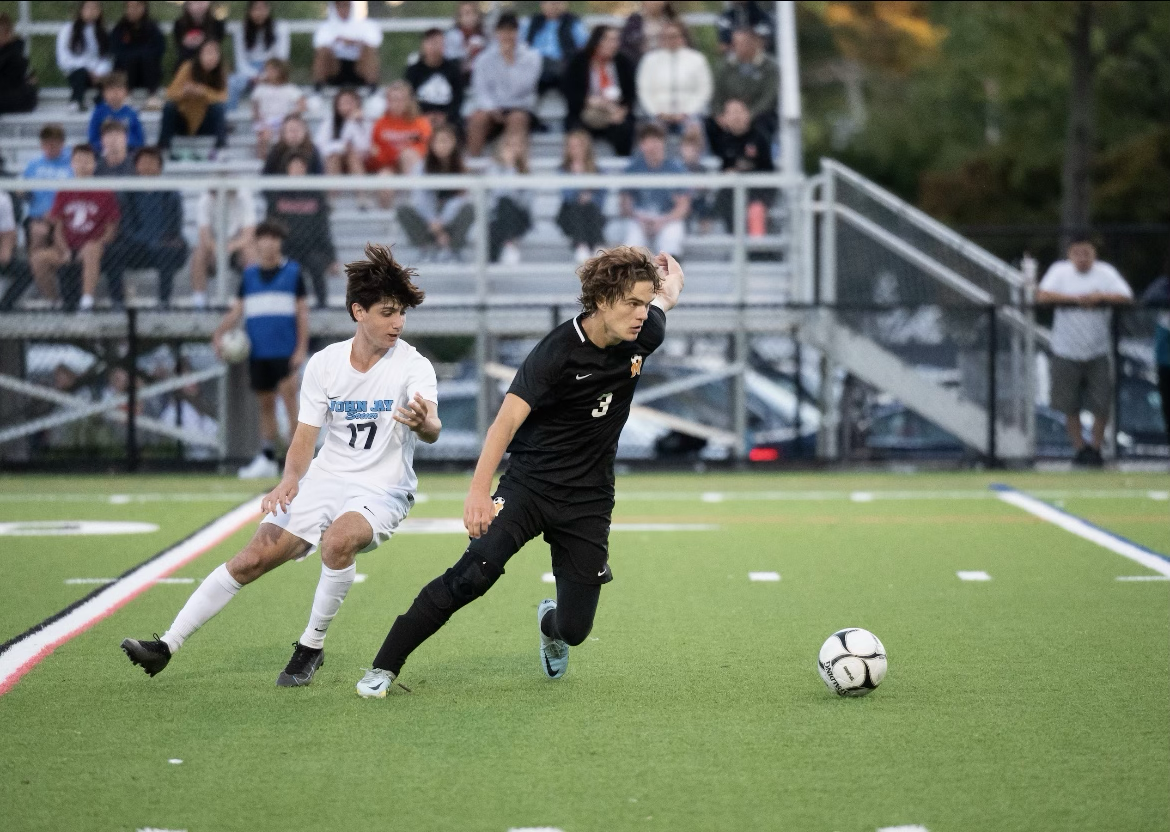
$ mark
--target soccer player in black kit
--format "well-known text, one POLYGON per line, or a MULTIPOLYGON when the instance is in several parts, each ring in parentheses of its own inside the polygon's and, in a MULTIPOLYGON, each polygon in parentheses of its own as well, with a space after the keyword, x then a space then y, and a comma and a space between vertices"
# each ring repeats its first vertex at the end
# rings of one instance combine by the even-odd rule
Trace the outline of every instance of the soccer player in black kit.
POLYGON ((662 344, 665 336, 665 312, 676 304, 685 279, 678 263, 664 252, 652 258, 644 250, 622 246, 598 254, 580 267, 582 313, 546 335, 523 362, 486 437, 465 504, 464 523, 472 540, 457 563, 422 589, 406 613, 396 619, 370 669, 356 687, 362 697, 384 697, 412 651, 442 627, 456 611, 487 592, 504 571, 505 563, 527 542, 541 533, 550 546, 558 599, 545 599, 538 607, 542 671, 550 678, 561 678, 567 670, 569 647, 583 643, 591 629, 602 585, 613 579, 608 562, 608 540, 614 497, 614 464, 620 433, 627 419, 644 360, 662 344), (493 496, 491 482, 506 449, 512 456, 493 496))

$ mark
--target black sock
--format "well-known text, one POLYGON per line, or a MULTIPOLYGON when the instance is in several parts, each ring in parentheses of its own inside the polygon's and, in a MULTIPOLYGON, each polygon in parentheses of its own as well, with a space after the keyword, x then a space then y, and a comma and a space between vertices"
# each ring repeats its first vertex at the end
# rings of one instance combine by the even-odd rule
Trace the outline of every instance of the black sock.
POLYGON ((262 452, 263 454, 268 460, 273 461, 275 460, 275 453, 274 449, 272 445, 268 444, 263 447, 262 452))
POLYGON ((432 590, 446 595, 446 589, 441 576, 424 587, 407 611, 396 619, 383 644, 373 662, 372 667, 392 671, 397 677, 408 655, 444 625, 456 609, 440 609, 432 600, 432 590))

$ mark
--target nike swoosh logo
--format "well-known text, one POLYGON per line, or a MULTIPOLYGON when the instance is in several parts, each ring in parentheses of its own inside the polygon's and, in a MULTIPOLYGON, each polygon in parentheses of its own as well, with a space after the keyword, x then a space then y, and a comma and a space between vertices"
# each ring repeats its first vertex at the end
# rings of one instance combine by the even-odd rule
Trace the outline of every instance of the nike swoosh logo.
POLYGON ((604 576, 606 572, 606 571, 605 567, 598 573, 598 577, 604 576))
POLYGON ((313 629, 317 632, 322 632, 322 633, 326 632, 326 629, 319 628, 315 628, 313 629))
POLYGON ((381 689, 384 684, 384 681, 380 681, 377 686, 372 686, 369 690, 376 691, 377 691, 381 689))
POLYGON ((331 401, 339 398, 339 395, 335 396, 329 397, 326 398, 331 401))
POLYGON ((556 671, 552 667, 547 656, 544 656, 547 674, 551 677, 556 675, 556 671))
POLYGON ((581 375, 576 375, 576 380, 581 380, 585 378, 589 377, 593 374, 592 373, 581 375))

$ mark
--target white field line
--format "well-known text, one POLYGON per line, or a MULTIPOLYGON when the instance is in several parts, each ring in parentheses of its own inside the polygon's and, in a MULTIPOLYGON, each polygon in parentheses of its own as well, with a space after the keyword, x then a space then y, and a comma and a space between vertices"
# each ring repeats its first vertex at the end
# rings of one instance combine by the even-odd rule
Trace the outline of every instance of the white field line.
POLYGON ((72 502, 89 503, 96 502, 117 505, 136 503, 175 502, 227 502, 238 503, 253 496, 252 492, 195 492, 130 494, 97 492, 66 493, 56 492, 36 493, 23 492, 19 493, 0 493, 0 503, 51 503, 72 502))
POLYGON ((1115 580, 1125 582, 1139 582, 1162 581, 1170 581, 1170 576, 1162 575, 1143 575, 1141 576, 1118 576, 1115 580))
POLYGON ((991 580, 991 576, 985 571, 958 571, 956 574, 961 581, 972 581, 977 582, 981 581, 985 582, 991 580))
POLYGON ((878 828, 877 832, 929 832, 926 826, 918 825, 899 825, 901 826, 886 827, 878 828))
POLYGON ((161 579, 168 576, 223 541, 247 524, 256 520, 260 513, 261 496, 253 496, 239 506, 105 588, 58 619, 12 644, 0 657, 0 696, 10 690, 22 677, 58 647, 112 614, 161 579))
POLYGON ((781 580, 780 574, 773 571, 761 571, 757 572, 748 572, 749 581, 756 582, 777 582, 781 580))
POLYGON ((552 584, 556 583, 555 575, 551 572, 547 572, 542 574, 541 579, 543 583, 552 584))
MULTIPOLYGON (((995 500, 995 495, 984 488, 958 490, 903 490, 847 491, 813 490, 807 491, 789 490, 737 490, 694 492, 680 491, 617 491, 616 502, 698 502, 711 504, 748 501, 759 502, 831 502, 835 501, 850 502, 935 500, 944 501, 977 500, 995 500)), ((1166 492, 1143 489, 1086 489, 1082 490, 1039 490, 1031 493, 1044 499, 1132 499, 1167 500, 1166 492)), ((431 491, 417 496, 434 501, 464 502, 466 491, 431 491)))
MULTIPOLYGON (((70 578, 65 580, 63 584, 70 585, 98 585, 115 583, 117 579, 111 578, 70 578)), ((157 584, 184 585, 196 583, 196 578, 161 578, 153 582, 157 584)))
POLYGON ((1162 575, 1170 577, 1170 559, 1163 555, 1096 526, 1084 520, 1028 495, 1002 485, 993 492, 1000 499, 1073 534, 1119 554, 1162 575))

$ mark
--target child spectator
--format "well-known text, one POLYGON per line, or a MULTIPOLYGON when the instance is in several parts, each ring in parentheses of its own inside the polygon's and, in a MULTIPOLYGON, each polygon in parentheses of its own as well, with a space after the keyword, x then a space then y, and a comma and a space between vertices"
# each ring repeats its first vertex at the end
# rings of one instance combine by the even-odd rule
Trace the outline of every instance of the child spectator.
POLYGON ((257 158, 265 159, 273 139, 279 131, 285 118, 292 113, 302 114, 307 103, 299 87, 289 82, 289 66, 278 58, 269 58, 251 94, 257 158))
POLYGON ((645 0, 639 4, 639 10, 629 15, 621 31, 621 52, 626 55, 634 66, 638 66, 643 55, 660 47, 662 33, 666 25, 680 20, 673 3, 662 0, 645 0))
POLYGON ((144 89, 149 96, 143 108, 149 110, 159 110, 163 104, 158 92, 162 82, 162 61, 166 48, 166 40, 164 34, 150 15, 148 3, 143 0, 126 0, 123 15, 115 25, 111 33, 111 39, 114 69, 125 74, 127 87, 131 90, 144 89))
POLYGON ((227 98, 225 71, 223 65, 220 43, 215 40, 206 40, 199 49, 196 58, 182 64, 167 91, 168 100, 163 110, 160 130, 159 147, 168 152, 174 134, 181 125, 187 135, 214 135, 216 151, 227 146, 227 125, 224 104, 227 98))
MULTIPOLYGON (((413 244, 421 250, 421 259, 433 259, 441 262, 452 259, 459 260, 474 218, 474 212, 464 190, 434 190, 420 189, 413 193, 411 203, 399 206, 397 214, 400 224, 413 244)), ((438 126, 431 138, 425 160, 415 173, 461 175, 467 173, 459 147, 457 133, 451 125, 438 126)))
MULTIPOLYGON (((95 175, 99 177, 122 177, 135 175, 134 160, 129 156, 127 130, 124 123, 111 119, 102 126, 101 135, 102 145, 101 154, 97 162, 95 175)), ((119 195, 120 204, 124 195, 119 195)))
POLYGON ((688 46, 685 30, 681 23, 671 22, 664 26, 662 34, 662 47, 646 53, 638 67, 636 79, 638 99, 644 111, 669 131, 680 132, 703 116, 712 96, 713 80, 707 60, 702 53, 688 46))
POLYGON ((211 12, 211 3, 207 0, 184 0, 182 11, 173 28, 172 33, 176 49, 175 71, 184 63, 194 59, 205 42, 210 40, 221 44, 225 38, 225 23, 211 12))
POLYGON ((235 73, 230 76, 228 110, 234 110, 244 94, 256 84, 267 62, 273 58, 288 63, 291 49, 290 30, 287 22, 274 20, 271 13, 271 4, 265 0, 248 0, 243 26, 232 30, 235 73))
POLYGON ((765 53, 759 36, 752 28, 741 28, 732 33, 729 52, 720 63, 715 76, 711 106, 714 114, 720 113, 729 99, 739 99, 747 105, 753 124, 770 140, 775 134, 778 122, 779 68, 775 61, 765 53))
MULTIPOLYGON (((684 189, 638 188, 623 191, 621 195, 622 215, 629 218, 625 244, 669 253, 677 258, 681 255, 685 234, 685 221, 690 211, 690 197, 684 189)), ((634 156, 626 170, 630 174, 645 174, 650 173, 673 174, 686 172, 679 160, 666 156, 666 135, 662 127, 652 122, 639 126, 638 135, 639 153, 634 156)))
POLYGON ((635 124, 633 113, 637 95, 634 66, 627 57, 618 51, 620 41, 618 30, 610 26, 600 25, 594 28, 586 45, 570 63, 566 71, 563 91, 567 106, 565 130, 586 129, 593 137, 605 139, 612 145, 617 155, 628 156, 632 149, 635 124))
POLYGON ((330 175, 358 175, 364 173, 364 160, 370 149, 371 128, 364 116, 361 99, 353 88, 344 88, 335 95, 331 117, 322 120, 315 137, 315 143, 324 157, 324 169, 330 175))
MULTIPOLYGON (((46 124, 41 130, 39 136, 41 155, 28 163, 23 174, 24 178, 41 179, 67 179, 73 176, 70 156, 64 152, 65 144, 65 130, 60 124, 46 124)), ((34 251, 51 244, 51 223, 47 216, 53 204, 56 191, 36 191, 29 194, 25 225, 27 245, 30 257, 34 251)))
POLYGON ((269 152, 262 170, 263 175, 276 175, 285 173, 287 158, 292 155, 300 155, 309 159, 309 173, 314 174, 321 174, 324 170, 321 154, 310 137, 307 124, 301 114, 291 114, 284 119, 280 129, 279 139, 269 152))
MULTIPOLYGON (((105 247, 116 235, 120 216, 118 201, 111 191, 62 191, 57 193, 47 216, 53 226, 51 245, 36 251, 31 257, 31 268, 41 295, 57 306, 62 296, 67 309, 78 305, 76 271, 80 265, 81 277, 80 309, 92 309, 94 305, 94 292, 100 277, 102 255, 105 247), (59 275, 61 290, 59 294, 55 275, 59 275)), ((93 148, 86 143, 74 147, 71 157, 74 178, 91 178, 96 167, 96 155, 93 148)))
POLYGON ((470 83, 472 68, 475 60, 486 46, 488 41, 483 16, 478 3, 470 0, 458 3, 455 16, 455 25, 444 34, 444 54, 449 59, 459 61, 465 87, 470 83))
MULTIPOLYGON (((255 233, 257 221, 256 201, 252 192, 244 188, 227 191, 227 250, 232 268, 242 272, 244 268, 256 261, 255 233)), ((215 259, 215 231, 218 208, 218 198, 209 191, 200 197, 196 210, 198 237, 196 248, 191 260, 192 305, 197 309, 206 308, 208 272, 215 259)))
POLYGON ((102 82, 102 99, 95 107, 90 119, 88 131, 89 143, 100 152, 102 151, 102 129, 108 120, 119 122, 126 128, 125 132, 127 148, 136 149, 145 145, 145 134, 138 114, 128 102, 129 93, 127 76, 125 72, 117 70, 110 73, 102 82))
POLYGON ((410 85, 404 81, 395 81, 386 88, 386 112, 373 126, 370 155, 367 159, 366 168, 371 173, 405 173, 414 169, 424 156, 432 130, 430 121, 421 115, 410 85))
MULTIPOLYGON (((134 191, 123 194, 121 202, 122 220, 120 232, 107 248, 103 261, 111 301, 117 306, 123 303, 123 278, 126 268, 156 269, 159 275, 158 300, 162 308, 169 308, 175 274, 187 262, 188 246, 183 234, 183 197, 177 191, 134 191)), ((140 177, 156 177, 161 175, 163 168, 162 154, 157 148, 149 146, 138 150, 134 158, 135 172, 140 177)))
POLYGON ((88 89, 98 86, 101 80, 112 70, 111 41, 103 20, 101 3, 94 0, 86 0, 78 4, 74 20, 59 31, 56 43, 56 60, 61 71, 67 78, 71 89, 70 108, 73 112, 85 111, 85 94, 88 89))
MULTIPOLYGON (((516 242, 532 228, 529 205, 531 193, 521 188, 518 182, 511 187, 493 189, 491 193, 491 214, 489 226, 489 255, 492 262, 500 262, 506 265, 514 265, 520 262, 520 250, 516 242)), ((523 134, 513 132, 504 135, 498 144, 495 156, 485 171, 487 175, 499 177, 517 177, 529 174, 527 139, 523 134)))
POLYGON ((213 335, 213 343, 218 355, 223 334, 236 327, 242 319, 251 344, 249 371, 251 386, 257 395, 259 406, 259 424, 262 448, 250 464, 239 470, 240 479, 275 477, 279 473, 275 450, 278 429, 276 415, 276 396, 280 396, 285 405, 290 425, 297 425, 298 370, 308 357, 309 317, 304 283, 299 263, 283 255, 282 243, 289 232, 278 223, 267 220, 256 229, 258 261, 243 271, 238 294, 213 335))
POLYGON ((505 12, 497 19, 494 44, 483 52, 475 61, 471 78, 476 110, 468 117, 467 136, 468 155, 475 157, 480 156, 486 143, 504 131, 515 132, 527 137, 534 121, 537 102, 537 90, 541 69, 541 56, 518 40, 518 21, 513 13, 505 12))
POLYGON ((38 93, 35 74, 29 71, 29 62, 25 55, 25 41, 16 36, 11 16, 0 12, 0 114, 30 112, 36 108, 38 93))
POLYGON ((406 68, 404 78, 411 86, 422 113, 430 119, 434 128, 445 123, 456 125, 460 124, 465 82, 458 61, 444 56, 444 35, 440 29, 432 28, 423 33, 418 60, 406 68))
POLYGON ((338 0, 330 4, 327 18, 315 31, 313 39, 314 56, 312 70, 313 80, 318 92, 326 85, 345 86, 368 86, 372 92, 378 84, 380 73, 380 60, 379 51, 383 38, 382 30, 370 20, 358 18, 350 0, 338 0))
MULTIPOLYGON (((679 144, 679 158, 685 172, 695 174, 705 174, 709 171, 702 161, 705 147, 703 137, 694 130, 683 135, 679 144)), ((710 190, 700 188, 690 190, 691 208, 689 218, 698 223, 701 232, 706 233, 710 231, 715 215, 715 196, 710 190)))
MULTIPOLYGON (((720 159, 721 170, 737 172, 773 172, 775 168, 771 154, 771 139, 754 125, 747 105, 743 101, 733 98, 727 100, 721 114, 709 124, 708 139, 711 153, 720 159)), ((772 189, 751 189, 748 193, 748 217, 765 217, 768 205, 773 201, 772 189)), ((716 198, 714 208, 715 215, 722 219, 729 232, 733 230, 733 202, 731 189, 721 189, 716 198)), ((751 228, 762 234, 762 222, 750 222, 751 228)))
POLYGON ((538 86, 538 96, 551 89, 560 90, 564 81, 564 73, 568 64, 586 42, 589 33, 580 18, 569 11, 569 3, 564 0, 541 0, 539 12, 524 20, 519 31, 519 37, 542 56, 542 69, 538 86))
MULTIPOLYGON (((601 208, 605 192, 588 189, 567 188, 562 189, 562 200, 556 219, 558 225, 574 247, 574 256, 577 263, 582 263, 594 254, 604 241, 605 218, 601 208)), ((591 134, 579 128, 566 134, 560 172, 568 176, 597 173, 591 134)))
MULTIPOLYGON (((327 306, 327 277, 339 273, 340 269, 332 236, 329 202, 322 191, 290 190, 268 193, 268 219, 281 223, 287 230, 286 248, 288 256, 299 262, 312 280, 318 308, 327 306)), ((287 159, 285 173, 290 177, 304 177, 308 172, 308 159, 293 154, 287 159)))

